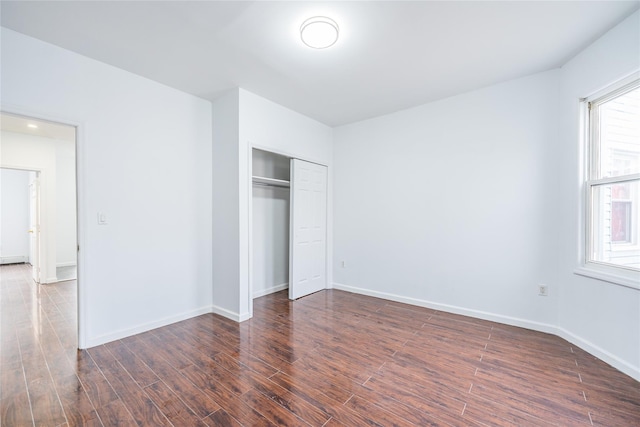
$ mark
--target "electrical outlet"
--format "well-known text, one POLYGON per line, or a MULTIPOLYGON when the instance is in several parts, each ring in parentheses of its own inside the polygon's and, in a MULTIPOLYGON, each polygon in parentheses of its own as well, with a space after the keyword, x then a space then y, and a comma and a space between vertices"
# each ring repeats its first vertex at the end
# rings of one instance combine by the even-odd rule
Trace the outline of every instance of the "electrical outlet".
POLYGON ((344 268, 346 268, 346 261, 343 260, 341 263, 341 267, 344 268))
POLYGON ((539 296, 548 296, 548 286, 546 285, 539 285, 539 296))

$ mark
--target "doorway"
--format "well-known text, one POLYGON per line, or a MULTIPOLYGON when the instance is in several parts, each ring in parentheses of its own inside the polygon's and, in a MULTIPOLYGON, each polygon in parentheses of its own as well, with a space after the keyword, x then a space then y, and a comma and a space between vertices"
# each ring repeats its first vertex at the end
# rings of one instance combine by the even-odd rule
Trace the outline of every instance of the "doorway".
MULTIPOLYGON (((2 112, 0 116, 0 166, 2 174, 2 212, 0 240, 0 264, 30 263, 34 287, 55 285, 63 281, 73 281, 77 280, 78 258, 78 248, 76 154, 76 127, 40 119, 2 112), (9 200, 10 194, 18 197, 9 200), (4 191, 11 188, 10 192, 4 191)), ((74 285, 78 294, 76 281, 74 285)), ((72 309, 77 311, 77 306, 72 309)))

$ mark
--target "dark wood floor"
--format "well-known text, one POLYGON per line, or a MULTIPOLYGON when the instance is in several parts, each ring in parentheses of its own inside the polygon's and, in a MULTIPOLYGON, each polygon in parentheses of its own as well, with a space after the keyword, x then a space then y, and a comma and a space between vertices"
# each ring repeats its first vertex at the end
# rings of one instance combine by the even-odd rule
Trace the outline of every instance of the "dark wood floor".
POLYGON ((140 425, 211 426, 350 426, 505 425, 530 426, 557 425, 640 426, 640 384, 558 337, 480 320, 338 291, 324 291, 291 303, 283 292, 256 299, 253 320, 238 324, 215 315, 205 315, 85 351, 76 351, 75 281, 43 286, 32 286, 26 266, 2 266, 1 273, 0 389, 2 426, 140 425))

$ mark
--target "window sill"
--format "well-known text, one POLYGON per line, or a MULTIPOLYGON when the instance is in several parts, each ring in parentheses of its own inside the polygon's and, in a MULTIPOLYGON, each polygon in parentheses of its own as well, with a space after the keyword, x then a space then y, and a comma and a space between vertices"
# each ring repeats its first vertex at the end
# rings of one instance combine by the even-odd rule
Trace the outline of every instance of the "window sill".
POLYGON ((640 274, 632 271, 623 271, 614 273, 603 268, 602 269, 595 266, 582 266, 574 269, 574 274, 604 281, 614 284, 633 289, 640 290, 640 274))
POLYGON ((612 245, 611 250, 611 252, 622 252, 633 251, 637 251, 640 249, 640 245, 629 244, 631 243, 627 244, 616 244, 612 245))

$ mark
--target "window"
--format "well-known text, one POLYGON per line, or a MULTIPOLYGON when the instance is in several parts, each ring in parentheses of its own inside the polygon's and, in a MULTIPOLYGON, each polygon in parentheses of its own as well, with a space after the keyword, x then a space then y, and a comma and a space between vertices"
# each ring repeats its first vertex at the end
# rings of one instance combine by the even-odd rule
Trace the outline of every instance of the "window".
POLYGON ((640 271, 640 98, 640 78, 632 82, 616 88, 593 99, 587 99, 588 127, 587 134, 588 144, 587 148, 588 160, 586 183, 587 212, 586 247, 585 262, 634 271, 640 271))

